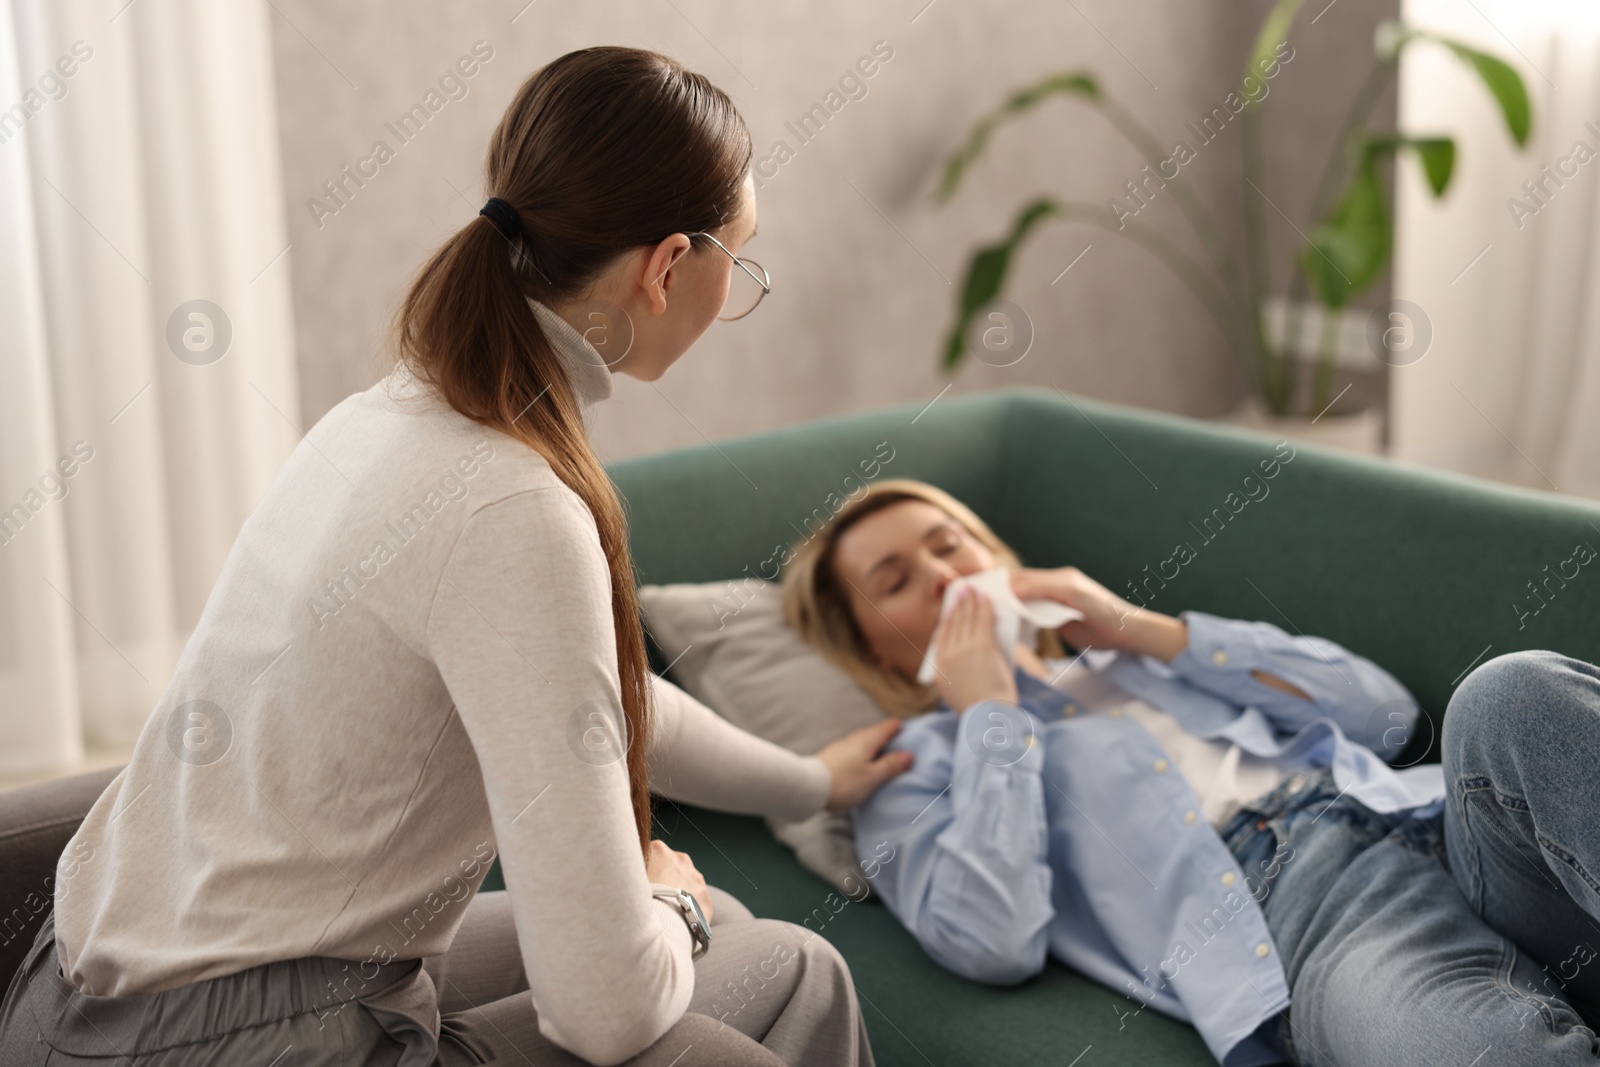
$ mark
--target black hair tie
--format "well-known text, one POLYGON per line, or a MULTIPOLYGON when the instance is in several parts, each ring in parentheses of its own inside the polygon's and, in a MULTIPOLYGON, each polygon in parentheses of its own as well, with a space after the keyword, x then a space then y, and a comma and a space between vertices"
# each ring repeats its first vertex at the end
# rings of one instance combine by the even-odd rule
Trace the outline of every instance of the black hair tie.
POLYGON ((490 197, 478 214, 489 217, 496 227, 508 241, 514 241, 521 235, 522 229, 520 217, 511 203, 498 197, 490 197))

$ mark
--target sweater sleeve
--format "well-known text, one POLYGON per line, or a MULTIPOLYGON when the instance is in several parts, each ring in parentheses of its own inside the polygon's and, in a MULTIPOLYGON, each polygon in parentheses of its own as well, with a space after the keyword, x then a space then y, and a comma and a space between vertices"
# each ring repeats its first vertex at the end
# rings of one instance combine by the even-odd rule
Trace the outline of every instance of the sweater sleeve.
POLYGON ((822 810, 831 788, 831 773, 816 756, 801 756, 738 728, 666 679, 654 675, 655 722, 649 754, 651 790, 668 798, 712 809, 798 820, 822 810))
POLYGON ((591 513, 565 485, 521 492, 482 507, 468 519, 442 571, 427 624, 428 646, 477 756, 531 995, 545 1037, 595 1065, 617 1064, 643 1051, 683 1016, 693 992, 692 942, 682 917, 669 903, 653 898, 637 836, 626 768, 609 572, 591 513))

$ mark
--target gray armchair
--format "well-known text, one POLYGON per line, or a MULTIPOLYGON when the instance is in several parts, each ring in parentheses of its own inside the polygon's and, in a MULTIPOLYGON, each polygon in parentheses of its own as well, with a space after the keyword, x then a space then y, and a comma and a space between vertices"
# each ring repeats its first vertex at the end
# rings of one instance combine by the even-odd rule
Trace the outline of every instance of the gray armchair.
POLYGON ((0 974, 8 986, 32 945, 54 896, 56 864, 66 845, 96 800, 122 768, 117 766, 0 792, 0 974))

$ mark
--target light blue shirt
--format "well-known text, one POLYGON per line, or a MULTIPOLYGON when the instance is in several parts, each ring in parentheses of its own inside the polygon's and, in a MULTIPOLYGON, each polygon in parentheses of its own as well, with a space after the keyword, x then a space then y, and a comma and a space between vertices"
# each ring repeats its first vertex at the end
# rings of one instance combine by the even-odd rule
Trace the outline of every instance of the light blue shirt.
MULTIPOLYGON (((912 752, 915 764, 854 810, 856 849, 874 890, 938 963, 974 981, 1013 985, 1041 971, 1048 954, 1139 1002, 1195 1026, 1218 1061, 1229 1067, 1252 1067, 1282 1059, 1254 1031, 1291 1002, 1286 977, 1258 901, 1265 898, 1262 871, 1244 871, 1200 810, 1200 801, 1152 736, 1131 715, 1065 714, 1073 699, 1018 669, 1019 705, 985 700, 960 715, 945 707, 908 720, 887 748, 912 752)), ((1288 774, 1331 767, 1338 787, 1376 811, 1430 814, 1442 808, 1443 788, 1437 764, 1401 775, 1384 763, 1402 750, 1420 713, 1407 689, 1379 666, 1325 639, 1289 635, 1274 625, 1185 612, 1189 646, 1168 664, 1147 656, 1090 649, 1083 662, 1131 696, 1164 711, 1192 736, 1233 742, 1288 774), (1257 669, 1299 686, 1309 701, 1263 684, 1250 674, 1257 669)))

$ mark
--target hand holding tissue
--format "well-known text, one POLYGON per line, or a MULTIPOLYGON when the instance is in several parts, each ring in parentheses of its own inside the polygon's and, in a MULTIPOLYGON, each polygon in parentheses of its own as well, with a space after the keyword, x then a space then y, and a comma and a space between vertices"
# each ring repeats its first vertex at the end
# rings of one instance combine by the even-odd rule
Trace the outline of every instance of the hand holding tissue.
MULTIPOLYGON (((1009 570, 1002 565, 955 579, 945 588, 940 614, 941 623, 949 614, 961 589, 969 586, 983 593, 991 604, 995 615, 996 639, 1008 663, 1014 662, 1015 646, 1019 641, 1031 643, 1040 627, 1054 629, 1071 620, 1085 618, 1082 612, 1056 601, 1046 599, 1020 600, 1011 589, 1009 570)), ((931 684, 937 670, 937 629, 918 671, 917 679, 920 684, 931 684)))

